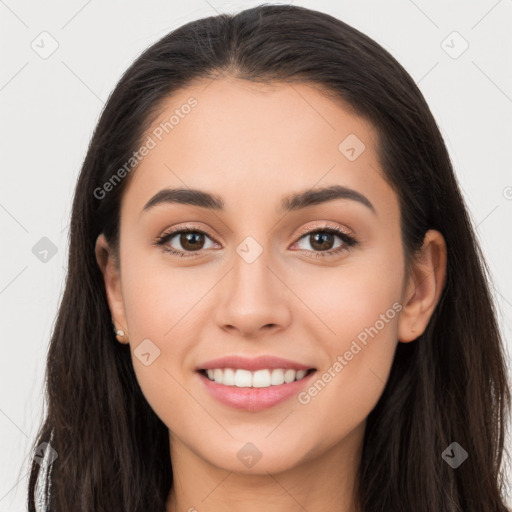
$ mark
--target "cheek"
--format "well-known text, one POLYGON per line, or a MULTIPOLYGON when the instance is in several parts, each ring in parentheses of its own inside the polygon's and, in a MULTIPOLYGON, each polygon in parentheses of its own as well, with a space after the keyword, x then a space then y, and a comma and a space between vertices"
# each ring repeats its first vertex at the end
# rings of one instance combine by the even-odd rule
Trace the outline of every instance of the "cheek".
POLYGON ((139 384, 146 399, 154 411, 166 425, 170 425, 169 411, 186 410, 194 403, 183 386, 187 377, 185 369, 188 364, 191 349, 205 318, 210 318, 205 312, 208 301, 205 296, 218 280, 217 276, 209 272, 195 268, 178 269, 166 264, 165 259, 138 258, 135 250, 123 263, 123 295, 134 370, 139 384))
POLYGON ((173 331, 182 329, 182 322, 187 323, 190 316, 194 316, 194 304, 198 303, 208 290, 214 285, 216 276, 199 267, 178 268, 173 266, 164 253, 160 255, 160 249, 153 248, 150 253, 135 252, 126 258, 125 270, 123 274, 123 295, 125 302, 126 315, 130 333, 137 336, 152 337, 162 342, 172 336, 173 331))
MULTIPOLYGON (((337 354, 349 349, 352 340, 358 340, 363 343, 371 339, 378 339, 383 341, 372 348, 374 352, 384 351, 388 350, 386 339, 396 341, 395 335, 398 318, 398 312, 401 308, 400 304, 403 275, 400 258, 395 255, 369 250, 364 254, 341 265, 337 268, 325 269, 301 280, 301 289, 297 292, 326 328, 325 340, 331 354, 337 354)), ((297 281, 296 288, 300 285, 297 281)))
MULTIPOLYGON (((327 355, 326 366, 319 371, 318 378, 299 400, 315 422, 332 422, 333 430, 359 424, 371 411, 378 401, 386 384, 397 344, 398 318, 403 305, 399 302, 402 283, 401 259, 384 258, 375 254, 375 258, 362 259, 352 265, 338 268, 325 283, 324 289, 327 293, 310 294, 311 309, 317 312, 329 330, 323 330, 322 343, 327 355)), ((317 286, 323 284, 317 280, 317 286)))

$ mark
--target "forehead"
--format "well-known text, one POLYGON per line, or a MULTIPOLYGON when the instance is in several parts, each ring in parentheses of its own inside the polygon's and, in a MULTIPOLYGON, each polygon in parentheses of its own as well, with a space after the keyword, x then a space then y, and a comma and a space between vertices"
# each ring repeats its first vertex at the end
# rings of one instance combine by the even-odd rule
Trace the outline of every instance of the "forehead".
POLYGON ((226 209, 239 208, 253 197, 260 204, 274 196, 279 197, 295 190, 338 184, 348 186, 375 198, 388 199, 393 194, 384 179, 376 153, 377 133, 371 123, 354 113, 350 106, 330 98, 317 86, 303 83, 288 84, 282 83, 261 84, 233 78, 202 80, 176 92, 164 100, 142 141, 150 141, 151 148, 141 160, 125 195, 131 209, 140 211, 149 197, 164 187, 198 188, 219 194, 226 199, 226 209))

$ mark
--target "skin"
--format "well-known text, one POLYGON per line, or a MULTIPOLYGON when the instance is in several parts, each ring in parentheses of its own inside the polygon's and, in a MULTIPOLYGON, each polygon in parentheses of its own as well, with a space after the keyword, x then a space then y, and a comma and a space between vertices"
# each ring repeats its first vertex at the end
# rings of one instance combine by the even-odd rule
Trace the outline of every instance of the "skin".
MULTIPOLYGON (((353 486, 360 459, 366 419, 384 390, 398 342, 412 342, 424 331, 441 294, 446 272, 446 244, 439 231, 427 231, 423 248, 409 275, 405 275, 398 197, 384 179, 375 149, 376 129, 341 102, 332 102, 319 88, 304 84, 256 84, 226 76, 212 81, 199 81, 167 99, 147 135, 193 95, 199 104, 142 160, 122 198, 119 263, 102 234, 97 239, 96 250, 114 323, 127 333, 136 376, 147 401, 169 429, 174 481, 166 511, 243 511, 289 512, 297 510, 355 512, 353 486), (203 387, 194 369, 208 360, 230 354, 253 356, 269 354, 304 362, 324 374, 365 328, 371 326, 397 302, 401 308, 307 405, 295 397, 262 411, 243 411, 218 403, 203 387), (330 185, 343 185, 356 190, 371 200, 377 214, 353 199, 337 199, 285 214, 277 213, 281 198, 289 193, 330 185), (143 207, 154 194, 166 187, 197 188, 223 197, 225 212, 181 204, 161 204, 141 214, 143 207), (183 258, 168 253, 152 243, 159 235, 188 223, 206 232, 203 249, 183 258), (334 256, 314 257, 321 251, 310 236, 299 233, 301 228, 320 229, 326 225, 339 228, 353 235, 360 243, 334 256), (367 148, 352 162, 337 147, 349 134, 356 134, 367 148), (235 250, 247 236, 253 236, 264 252, 249 265, 235 250), (133 353, 143 339, 149 339, 160 349, 160 356, 146 367, 133 353), (262 453, 261 459, 249 469, 236 455, 248 441, 262 453)), ((166 244, 186 252, 178 235, 166 244)), ((344 244, 336 234, 325 250, 344 244)))

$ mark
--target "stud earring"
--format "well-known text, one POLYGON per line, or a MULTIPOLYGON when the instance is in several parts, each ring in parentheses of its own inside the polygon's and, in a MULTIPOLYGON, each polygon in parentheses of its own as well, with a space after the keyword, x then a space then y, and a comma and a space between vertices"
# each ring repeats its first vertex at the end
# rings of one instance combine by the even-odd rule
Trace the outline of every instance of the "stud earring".
POLYGON ((124 344, 128 343, 128 340, 125 335, 124 331, 120 329, 116 329, 114 325, 113 328, 116 338, 119 342, 124 344))

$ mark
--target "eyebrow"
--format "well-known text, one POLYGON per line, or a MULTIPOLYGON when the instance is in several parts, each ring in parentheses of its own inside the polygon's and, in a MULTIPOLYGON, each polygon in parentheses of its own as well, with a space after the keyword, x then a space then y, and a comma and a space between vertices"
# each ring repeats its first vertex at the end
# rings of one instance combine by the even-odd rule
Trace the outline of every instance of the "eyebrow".
MULTIPOLYGON (((364 205, 376 215, 376 211, 373 205, 366 196, 350 188, 338 185, 334 185, 322 188, 310 189, 299 192, 293 193, 281 199, 280 208, 280 213, 295 211, 300 209, 338 199, 343 199, 352 200, 364 205)), ((160 204, 172 204, 176 203, 200 207, 218 211, 224 210, 225 203, 220 196, 196 189, 184 189, 180 188, 174 189, 167 188, 161 190, 152 197, 145 205, 141 213, 143 213, 160 204)))

